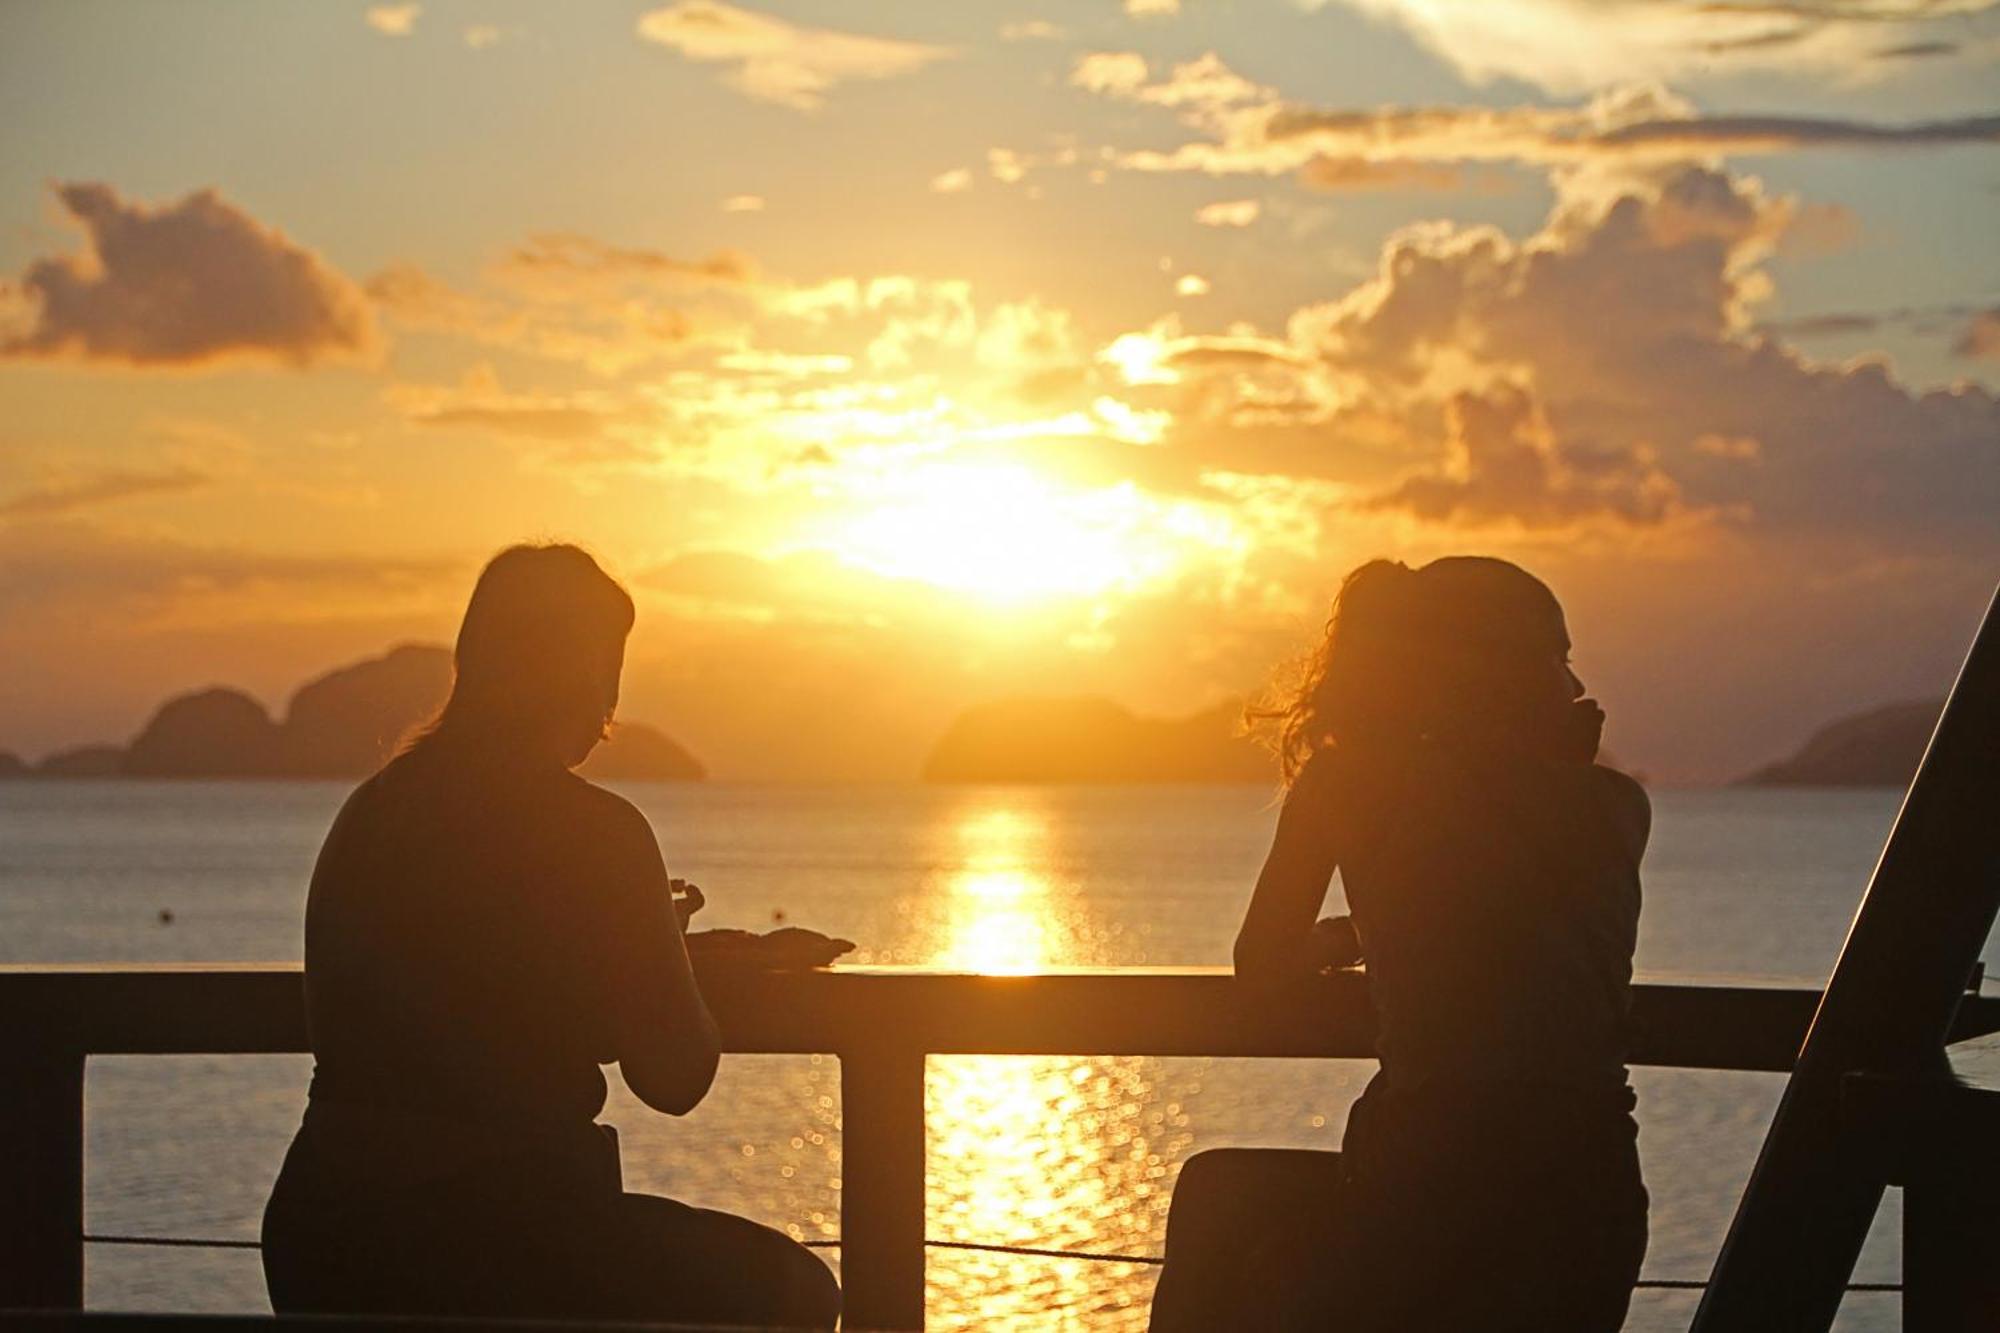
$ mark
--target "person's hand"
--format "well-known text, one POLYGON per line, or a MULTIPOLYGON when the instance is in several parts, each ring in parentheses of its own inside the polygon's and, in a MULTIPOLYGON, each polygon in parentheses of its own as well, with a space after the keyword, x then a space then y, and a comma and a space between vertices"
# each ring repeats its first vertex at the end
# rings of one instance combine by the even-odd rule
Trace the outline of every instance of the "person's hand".
POLYGON ((669 878, 670 893, 681 930, 685 934, 692 916, 705 905, 705 897, 699 887, 685 879, 669 878))
POLYGON ((1313 971, 1347 968, 1358 965, 1363 957, 1358 933, 1351 916, 1339 915, 1318 920, 1312 927, 1309 938, 1309 952, 1313 971))
POLYGON ((1605 712, 1594 699, 1584 698, 1574 701, 1570 706, 1561 757, 1577 762, 1590 763, 1595 761, 1600 748, 1605 719, 1605 712))

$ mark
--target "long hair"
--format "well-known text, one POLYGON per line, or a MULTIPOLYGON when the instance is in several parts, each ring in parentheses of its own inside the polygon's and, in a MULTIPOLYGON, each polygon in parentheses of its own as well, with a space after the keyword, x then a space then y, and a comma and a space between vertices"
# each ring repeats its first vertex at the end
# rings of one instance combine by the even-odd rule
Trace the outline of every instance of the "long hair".
POLYGON ((499 743, 568 733, 594 721, 601 737, 610 720, 605 684, 614 677, 636 613, 630 596, 582 548, 566 544, 524 544, 506 548, 491 559, 477 578, 455 643, 453 689, 436 718, 411 741, 411 749, 444 739, 499 743))
POLYGON ((1560 604, 1545 585, 1517 565, 1489 557, 1446 557, 1414 569, 1400 562, 1377 559, 1357 567, 1342 583, 1319 643, 1294 669, 1295 683, 1275 690, 1273 702, 1249 712, 1253 723, 1263 723, 1287 786, 1319 749, 1330 747, 1409 746, 1492 730, 1513 720, 1532 673, 1547 672, 1550 656, 1565 651, 1560 604))

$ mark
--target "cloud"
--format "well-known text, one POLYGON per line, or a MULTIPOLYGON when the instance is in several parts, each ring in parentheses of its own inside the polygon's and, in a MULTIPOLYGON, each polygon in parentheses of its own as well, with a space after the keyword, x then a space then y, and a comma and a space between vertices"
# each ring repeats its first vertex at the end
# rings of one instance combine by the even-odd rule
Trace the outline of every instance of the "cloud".
POLYGON ((2000 114, 1888 125, 1831 118, 1769 115, 1765 116, 1721 116, 1644 122, 1618 127, 1596 137, 1589 147, 1598 152, 1666 150, 1677 154, 1766 153, 1815 147, 1864 148, 2000 143, 2000 114))
POLYGON ((1196 211, 1195 220, 1202 225, 1214 227, 1246 227, 1255 222, 1261 213, 1261 202, 1255 199, 1221 201, 1205 205, 1196 211))
POLYGON ((414 32, 415 24, 422 10, 421 4, 375 4, 366 9, 363 17, 367 25, 379 33, 394 37, 408 37, 414 32))
POLYGON ((728 196, 722 202, 721 207, 723 211, 732 213, 753 212, 762 212, 766 206, 766 201, 762 196, 747 194, 728 196))
POLYGON ((1037 19, 1006 23, 999 28, 998 34, 1002 40, 1011 42, 1043 40, 1059 40, 1067 35, 1066 29, 1049 21, 1037 19))
MULTIPOLYGON (((1456 187, 1463 178, 1443 168, 1473 162, 1520 163, 1544 168, 1586 165, 1634 166, 1819 149, 1918 149, 2000 142, 2000 115, 1888 124, 1829 117, 1701 115, 1691 104, 1655 85, 1631 85, 1575 105, 1499 107, 1467 106, 1319 108, 1267 100, 1201 104, 1191 120, 1211 135, 1170 150, 1140 150, 1119 159, 1126 168, 1151 171, 1197 171, 1217 175, 1302 173, 1321 188, 1456 187), (1429 171, 1414 170, 1412 163, 1433 164, 1429 171)), ((1147 85, 1114 94, 1148 101, 1160 85, 1147 85)))
MULTIPOLYGON (((388 389, 384 397, 412 424, 428 427, 472 428, 560 445, 607 444, 621 427, 640 423, 645 415, 601 393, 546 394, 510 392, 502 386, 490 365, 480 364, 468 370, 457 387, 399 384, 388 389)), ((597 448, 586 451, 594 461, 601 461, 606 450, 597 448)), ((637 452, 621 448, 614 453, 625 454, 637 452)))
POLYGON ((1180 0, 1124 0, 1123 7, 1125 13, 1130 16, 1145 18, 1170 16, 1177 15, 1181 8, 1180 0))
POLYGON ((475 51, 488 49, 500 43, 505 37, 504 31, 496 26, 485 24, 474 24, 463 28, 462 37, 467 47, 475 51))
POLYGON ((0 520, 63 516, 128 498, 173 493, 197 488, 208 483, 208 475, 190 468, 177 467, 153 471, 114 469, 56 480, 0 498, 0 520))
POLYGON ((974 181, 971 169, 961 167, 945 171, 932 178, 930 182, 930 190, 940 193, 958 193, 969 189, 974 181))
POLYGON ((678 307, 659 305, 645 293, 621 296, 614 282, 564 284, 549 271, 538 272, 536 281, 514 281, 504 292, 459 290, 413 264, 398 264, 370 277, 366 293, 390 320, 408 329, 462 338, 474 343, 582 365, 601 375, 615 375, 651 360, 685 352, 703 340, 694 318, 678 307))
POLYGON ((1475 85, 1512 77, 1561 95, 1594 90, 1636 79, 1696 79, 1764 72, 1832 78, 1852 82, 1893 73, 1910 62, 1907 53, 1940 57, 1939 24, 1992 8, 1994 0, 1792 0, 1786 3, 1717 3, 1713 0, 1336 0, 1347 7, 1396 25, 1475 85))
POLYGON ((12 328, 0 328, 0 357, 64 359, 152 367, 191 367, 229 360, 256 360, 300 368, 326 360, 367 358, 379 345, 373 313, 361 289, 318 256, 207 189, 157 207, 123 200, 112 187, 97 182, 56 185, 56 199, 88 238, 84 253, 34 261, 6 294, 23 313, 12 328))
POLYGON ((727 81, 747 96, 807 112, 818 108, 835 85, 855 80, 882 79, 908 73, 955 54, 947 48, 921 43, 798 26, 775 17, 711 0, 683 0, 641 16, 636 27, 639 37, 674 49, 692 61, 733 66, 727 81))
POLYGON ((1747 533, 1782 534, 1847 553, 1931 549, 1989 561, 1998 554, 1990 516, 2000 508, 2000 399, 1974 384, 1919 391, 1898 383, 1879 359, 1822 365, 1757 329, 1755 311, 1772 292, 1766 265, 1793 207, 1744 178, 1687 165, 1605 195, 1600 183, 1567 183, 1543 231, 1520 243, 1489 227, 1414 226, 1388 242, 1376 277, 1336 301, 1295 312, 1289 333, 1343 383, 1331 427, 1362 411, 1396 422, 1413 447, 1441 454, 1419 480, 1381 498, 1436 523, 1464 513, 1540 525, 1593 510, 1635 521, 1682 512, 1711 515, 1747 533))
POLYGON ((211 616, 224 601, 233 607, 232 616, 272 625, 291 620, 329 619, 352 613, 380 614, 390 601, 422 585, 427 593, 441 573, 463 579, 471 561, 276 553, 165 536, 118 533, 66 516, 49 516, 40 521, 14 523, 0 530, 0 610, 0 630, 11 632, 24 623, 13 617, 30 609, 80 616, 116 626, 113 633, 167 620, 211 616))
POLYGON ((710 286, 745 286, 759 276, 754 260, 739 251, 721 251, 705 259, 687 260, 646 248, 620 246, 574 232, 546 232, 530 235, 526 241, 509 249, 488 268, 492 276, 510 285, 558 299, 641 284, 676 289, 710 286))
POLYGON ((1153 82, 1149 64, 1143 56, 1134 52, 1092 52, 1079 57, 1072 68, 1069 84, 1102 95, 1195 112, 1213 111, 1243 102, 1271 100, 1272 91, 1238 74, 1213 52, 1174 66, 1165 77, 1153 82))
POLYGON ((1404 509, 1422 519, 1472 528, 1496 520, 1531 528, 1568 525, 1580 519, 1606 517, 1630 523, 1655 524, 1672 515, 1678 507, 1679 490, 1644 449, 1594 453, 1560 441, 1531 395, 1519 386, 1502 382, 1483 392, 1463 391, 1452 396, 1447 406, 1444 457, 1436 469, 1408 477, 1388 491, 1362 501, 1363 508, 1404 509))
POLYGON ((1311 188, 1331 192, 1348 192, 1378 190, 1423 190, 1451 191, 1463 188, 1465 181, 1464 171, 1456 165, 1391 159, 1387 160, 1322 155, 1307 160, 1299 170, 1299 182, 1311 188))
POLYGON ((1163 106, 1214 109, 1244 102, 1269 100, 1272 91, 1235 72, 1212 51, 1193 60, 1175 65, 1165 79, 1134 90, 1132 94, 1139 100, 1163 106))
POLYGON ((2000 307, 1976 312, 1967 324, 1954 349, 1961 356, 2000 361, 2000 307))
POLYGON ((1091 92, 1116 96, 1134 94, 1149 78, 1148 64, 1142 55, 1132 52, 1091 52, 1079 57, 1072 68, 1069 80, 1071 85, 1091 92))
POLYGON ((1210 282, 1198 274, 1183 274, 1176 282, 1175 290, 1178 295, 1185 297, 1206 296, 1212 289, 1210 282))

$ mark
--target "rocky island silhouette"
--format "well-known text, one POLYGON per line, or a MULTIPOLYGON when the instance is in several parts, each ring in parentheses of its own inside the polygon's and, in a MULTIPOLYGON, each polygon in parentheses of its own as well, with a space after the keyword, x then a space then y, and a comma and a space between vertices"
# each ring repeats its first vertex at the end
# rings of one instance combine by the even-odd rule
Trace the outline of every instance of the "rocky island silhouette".
MULTIPOLYGON (((449 692, 452 676, 451 650, 435 645, 405 643, 377 657, 345 665, 307 682, 293 694, 280 720, 244 691, 218 686, 179 695, 162 704, 127 745, 92 744, 59 751, 30 766, 14 755, 0 755, 0 777, 247 778, 361 778, 386 761, 411 731, 433 717, 449 692)), ((666 734, 641 722, 619 722, 580 770, 586 777, 647 781, 698 781, 706 775, 702 763, 666 734)))

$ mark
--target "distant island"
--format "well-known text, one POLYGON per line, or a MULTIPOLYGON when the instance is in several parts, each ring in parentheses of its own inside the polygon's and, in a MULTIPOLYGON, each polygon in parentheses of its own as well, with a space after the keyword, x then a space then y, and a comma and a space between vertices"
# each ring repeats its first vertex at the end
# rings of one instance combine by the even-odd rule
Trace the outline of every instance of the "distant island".
POLYGON ((1832 722, 1816 731, 1799 751, 1787 758, 1758 769, 1738 780, 1738 785, 1767 786, 1874 786, 1904 788, 1911 782, 1943 707, 1944 700, 1925 700, 1887 705, 1832 722))
MULTIPOLYGON (((436 645, 411 644, 393 648, 383 656, 340 667, 303 685, 294 693, 281 720, 274 719, 261 704, 239 689, 214 687, 178 696, 162 704, 127 745, 88 745, 58 752, 31 766, 12 754, 0 753, 0 778, 359 778, 381 767, 411 731, 435 715, 449 692, 452 676, 451 651, 436 645)), ((589 778, 693 782, 706 776, 701 762, 666 735, 641 723, 618 722, 580 771, 589 778)))
POLYGON ((1224 704, 1181 719, 1145 718, 1101 697, 1021 698, 974 706, 958 716, 933 748, 922 769, 923 780, 934 783, 1014 782, 1025 783, 1272 783, 1277 773, 1271 756, 1240 732, 1241 705, 1224 704))

